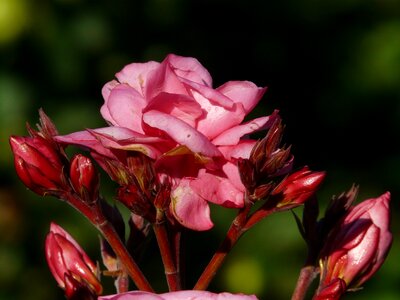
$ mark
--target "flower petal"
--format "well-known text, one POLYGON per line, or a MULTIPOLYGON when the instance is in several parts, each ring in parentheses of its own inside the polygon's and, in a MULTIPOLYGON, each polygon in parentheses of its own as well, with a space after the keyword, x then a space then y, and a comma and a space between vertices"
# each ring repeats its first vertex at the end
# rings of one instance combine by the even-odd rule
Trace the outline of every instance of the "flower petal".
POLYGON ((259 130, 263 130, 268 128, 274 123, 276 116, 275 112, 269 116, 262 117, 255 119, 243 124, 236 126, 224 131, 218 136, 211 141, 216 145, 235 145, 239 143, 240 138, 247 134, 250 134, 254 132, 259 130))
POLYGON ((193 190, 205 200, 206 200, 219 205, 230 208, 236 208, 243 207, 243 197, 244 193, 236 188, 231 181, 227 178, 208 173, 202 172, 196 179, 192 180, 190 184, 193 190))
POLYGON ((245 110, 245 113, 248 114, 258 103, 268 88, 262 88, 258 87, 253 83, 249 81, 229 81, 216 89, 216 90, 234 101, 234 102, 242 104, 245 110))
POLYGON ((227 146, 219 146, 218 148, 227 160, 242 158, 248 159, 253 148, 257 141, 253 140, 240 140, 238 144, 237 145, 227 146))
POLYGON ((148 125, 159 130, 159 131, 164 132, 170 136, 173 140, 180 144, 188 147, 191 151, 196 153, 200 153, 206 156, 212 157, 217 156, 221 156, 221 154, 217 148, 202 134, 198 131, 184 122, 172 116, 155 110, 147 111, 143 116, 143 121, 148 125))
POLYGON ((212 85, 212 79, 210 74, 207 69, 202 66, 200 62, 196 59, 191 57, 184 57, 172 54, 170 54, 166 57, 165 61, 169 63, 172 67, 177 76, 191 81, 197 83, 211 87, 212 85))
POLYGON ((185 87, 177 76, 172 67, 165 59, 157 69, 152 71, 148 75, 147 85, 145 86, 144 93, 145 98, 150 100, 158 95, 159 93, 164 92, 174 94, 188 95, 187 91, 185 87))
POLYGON ((212 228, 213 224, 210 218, 210 209, 206 201, 196 193, 192 189, 190 182, 193 180, 185 178, 180 181, 178 185, 173 188, 171 192, 171 201, 170 208, 172 213, 175 217, 179 223, 180 223, 185 227, 195 230, 200 231, 208 230, 212 228))
POLYGON ((186 95, 173 94, 162 92, 152 99, 143 112, 151 110, 156 110, 173 116, 183 121, 188 124, 192 127, 196 127, 196 121, 203 113, 203 112, 199 104, 190 97, 186 95))
POLYGON ((102 108, 103 113, 112 118, 109 121, 116 126, 126 127, 136 131, 137 132, 143 133, 143 130, 141 126, 142 110, 147 105, 146 101, 136 90, 129 86, 125 84, 120 84, 112 89, 102 108))
POLYGON ((121 71, 116 74, 116 78, 118 79, 120 83, 126 83, 137 91, 144 97, 144 91, 147 81, 149 75, 152 71, 157 69, 160 65, 160 62, 150 61, 145 63, 132 63, 125 66, 121 71))
POLYGON ((82 147, 88 149, 92 150, 106 157, 115 158, 115 156, 109 149, 105 148, 99 140, 92 134, 89 131, 85 130, 83 131, 75 132, 67 135, 61 136, 55 136, 54 139, 58 142, 69 145, 74 145, 82 147))

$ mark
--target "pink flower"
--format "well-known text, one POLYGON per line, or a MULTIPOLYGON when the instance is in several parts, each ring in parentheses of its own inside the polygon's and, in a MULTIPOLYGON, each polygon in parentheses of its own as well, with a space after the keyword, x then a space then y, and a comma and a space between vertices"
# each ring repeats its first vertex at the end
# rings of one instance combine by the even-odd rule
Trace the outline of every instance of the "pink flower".
POLYGON ((359 287, 373 275, 380 267, 383 263, 390 248, 392 240, 392 235, 389 229, 389 209, 390 193, 388 192, 377 198, 366 200, 354 207, 350 209, 331 234, 321 253, 320 265, 321 269, 321 281, 319 291, 323 290, 334 281, 338 278, 344 281, 348 289, 349 288, 359 287))
POLYGON ((121 160, 121 151, 139 151, 155 160, 156 173, 161 177, 168 176, 172 181, 171 212, 182 225, 195 230, 207 230, 213 226, 207 201, 227 207, 239 208, 244 205, 244 187, 241 182, 236 162, 240 158, 248 158, 255 141, 244 137, 258 130, 268 129, 276 118, 277 111, 270 116, 260 117, 244 123, 244 117, 256 106, 267 88, 260 88, 248 81, 230 81, 217 88, 212 88, 212 80, 210 74, 196 59, 170 54, 161 62, 134 63, 126 66, 116 75, 117 79, 106 84, 102 91, 105 102, 101 109, 101 114, 111 127, 102 128, 78 132, 55 138, 60 142, 79 145, 88 148, 93 152, 107 158, 121 160))
POLYGON ((184 291, 171 292, 157 295, 152 293, 139 291, 135 291, 121 294, 99 297, 99 300, 257 300, 257 297, 253 295, 249 296, 249 295, 238 294, 224 293, 217 294, 205 291, 188 290, 184 291))
POLYGON ((63 288, 68 299, 75 296, 84 294, 97 295, 101 294, 102 290, 102 287, 97 277, 97 266, 91 260, 79 245, 68 233, 55 223, 52 223, 50 227, 50 231, 46 238, 45 247, 47 262, 50 270, 60 287, 63 288))

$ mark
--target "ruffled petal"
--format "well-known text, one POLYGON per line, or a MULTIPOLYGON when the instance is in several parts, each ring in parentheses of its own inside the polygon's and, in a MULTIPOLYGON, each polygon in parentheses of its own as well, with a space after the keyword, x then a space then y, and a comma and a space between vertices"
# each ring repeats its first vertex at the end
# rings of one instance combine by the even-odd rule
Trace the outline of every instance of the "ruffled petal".
POLYGON ((190 184, 194 191, 204 199, 211 202, 225 207, 232 208, 238 208, 243 207, 244 202, 243 197, 244 193, 236 188, 229 179, 223 177, 208 173, 203 172, 194 180, 192 180, 190 184))
POLYGON ((133 151, 137 151, 142 153, 151 158, 155 159, 159 157, 162 153, 161 149, 168 147, 168 142, 156 137, 148 137, 132 131, 126 128, 118 127, 109 127, 101 129, 87 130, 106 148, 117 149, 122 150, 133 151))
POLYGON ((196 59, 191 57, 184 57, 172 54, 170 54, 166 57, 165 61, 171 65, 176 75, 182 78, 210 87, 212 86, 212 79, 210 74, 207 69, 202 66, 200 62, 196 59))
POLYGON ((111 124, 116 124, 116 122, 112 117, 106 104, 106 103, 113 88, 120 84, 116 80, 112 80, 104 85, 102 89, 102 94, 105 101, 100 110, 101 114, 105 120, 111 124))
POLYGON ((218 136, 211 141, 216 145, 234 145, 238 144, 240 139, 245 135, 261 130, 264 130, 268 128, 272 125, 276 118, 276 114, 274 112, 272 115, 255 119, 243 124, 236 126, 224 131, 218 136))
POLYGON ((159 93, 164 92, 174 94, 188 95, 187 91, 185 87, 177 76, 172 67, 165 59, 157 69, 149 73, 148 76, 147 84, 144 89, 144 94, 145 98, 150 100, 158 95, 159 93))
POLYGON ((201 197, 193 191, 191 185, 190 186, 191 179, 187 179, 185 178, 180 181, 178 185, 173 188, 171 192, 171 201, 170 208, 172 213, 179 223, 181 223, 184 227, 195 230, 200 231, 208 230, 212 228, 213 224, 210 218, 210 209, 207 202, 201 197))
POLYGON ((118 79, 120 83, 126 83, 137 91, 144 97, 144 90, 147 83, 148 76, 150 72, 157 69, 160 65, 160 62, 150 61, 145 63, 132 63, 124 67, 121 71, 116 74, 116 78, 118 79))
MULTIPOLYGON (((237 164, 230 162, 228 162, 222 166, 222 169, 229 181, 237 190, 237 191, 241 193, 241 197, 244 194, 245 188, 241 180, 237 164)), ((240 205, 244 205, 241 202, 240 205)))
POLYGON ((143 130, 141 126, 142 110, 147 105, 146 101, 136 90, 129 86, 125 84, 121 84, 113 88, 108 98, 105 102, 104 106, 105 106, 104 110, 108 109, 108 113, 111 117, 113 125, 123 127, 129 128, 137 132, 143 133, 143 130))
POLYGON ((164 132, 179 144, 187 146, 192 152, 199 153, 211 157, 217 156, 221 156, 221 154, 215 145, 214 145, 201 133, 181 120, 178 119, 172 116, 158 111, 152 110, 144 113, 143 117, 143 121, 148 125, 159 130, 159 131, 164 132))
POLYGON ((183 121, 188 124, 192 127, 196 127, 196 121, 203 113, 203 112, 199 104, 192 98, 186 95, 173 94, 162 92, 152 99, 143 112, 151 110, 156 110, 173 116, 183 121))
POLYGON ((257 141, 253 140, 240 140, 238 144, 236 145, 230 146, 219 146, 218 148, 223 155, 224 155, 225 159, 229 160, 241 158, 248 159, 253 148, 257 141))
POLYGON ((116 158, 114 154, 109 149, 105 148, 99 140, 92 134, 86 130, 85 131, 81 131, 62 136, 55 136, 54 139, 58 142, 69 145, 74 145, 88 149, 96 152, 106 157, 112 158, 116 158))
POLYGON ((216 89, 216 90, 229 98, 233 101, 237 103, 241 103, 245 109, 245 113, 248 114, 258 103, 268 88, 262 88, 258 87, 253 83, 249 81, 229 81, 216 89))

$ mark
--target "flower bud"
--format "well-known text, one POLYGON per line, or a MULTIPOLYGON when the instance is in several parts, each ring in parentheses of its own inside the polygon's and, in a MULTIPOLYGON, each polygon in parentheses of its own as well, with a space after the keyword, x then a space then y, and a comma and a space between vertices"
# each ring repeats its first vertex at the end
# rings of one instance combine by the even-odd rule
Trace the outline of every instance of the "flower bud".
POLYGON ((320 256, 320 265, 321 271, 320 290, 337 278, 342 279, 350 289, 359 287, 375 273, 383 263, 390 248, 392 240, 392 235, 389 229, 389 209, 390 193, 388 192, 377 198, 366 200, 354 207, 351 207, 343 218, 338 222, 326 241, 320 256))
POLYGON ((308 167, 304 167, 304 168, 298 171, 291 174, 282 180, 280 184, 271 192, 271 195, 281 197, 277 204, 277 207, 291 206, 296 205, 301 205, 307 200, 316 192, 320 185, 323 181, 325 177, 326 172, 314 172, 308 169, 308 167))
POLYGON ((54 223, 52 223, 50 227, 50 231, 46 238, 45 247, 47 263, 48 263, 50 270, 60 287, 64 289, 68 299, 77 299, 74 295, 76 292, 83 293, 83 289, 88 293, 95 295, 100 295, 102 291, 102 287, 97 277, 97 268, 77 242, 65 231, 59 226, 54 223))
POLYGON ((346 290, 346 285, 344 281, 339 278, 335 278, 330 284, 326 286, 321 290, 317 291, 316 295, 313 298, 313 300, 339 300, 346 290))
POLYGON ((56 150, 49 141, 39 136, 28 137, 10 136, 10 143, 14 157, 14 162, 17 173, 22 182, 30 189, 36 193, 42 196, 49 192, 62 189, 65 184, 65 179, 63 173, 63 165, 60 154, 56 150))
POLYGON ((99 187, 99 175, 95 168, 90 159, 78 153, 72 160, 70 166, 70 178, 71 184, 77 194, 78 193, 84 201, 92 202, 96 201, 98 197, 99 187))

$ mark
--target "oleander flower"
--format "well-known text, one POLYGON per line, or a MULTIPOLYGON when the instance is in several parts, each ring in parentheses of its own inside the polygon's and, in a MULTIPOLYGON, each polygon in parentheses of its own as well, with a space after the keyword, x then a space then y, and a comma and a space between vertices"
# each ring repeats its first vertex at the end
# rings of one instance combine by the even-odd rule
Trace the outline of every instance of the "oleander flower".
POLYGON ((321 279, 319 291, 323 290, 333 282, 339 278, 344 282, 347 288, 355 288, 359 287, 373 275, 380 267, 383 263, 391 246, 392 240, 392 235, 389 229, 389 209, 390 193, 388 192, 379 197, 366 200, 351 208, 329 236, 327 241, 321 252, 320 266, 321 270, 321 279))
POLYGON ((230 81, 217 88, 212 88, 212 79, 209 73, 196 59, 169 54, 161 63, 152 61, 144 63, 133 63, 126 66, 116 74, 117 80, 112 80, 105 85, 102 92, 105 101, 100 113, 111 126, 97 129, 92 129, 56 137, 59 142, 78 145, 90 149, 100 164, 104 166, 103 158, 123 161, 125 156, 124 151, 140 151, 155 161, 155 171, 161 179, 167 176, 172 184, 170 210, 173 215, 183 226, 196 230, 207 230, 213 226, 210 216, 208 201, 226 207, 239 208, 244 205, 244 187, 240 179, 237 164, 238 158, 248 158, 255 142, 247 136, 253 132, 269 128, 277 117, 277 112, 245 122, 244 118, 258 103, 266 90, 248 81, 230 81))
POLYGON ((227 292, 217 294, 206 291, 186 290, 182 291, 179 291, 160 294, 156 294, 147 292, 139 291, 135 291, 126 293, 107 296, 103 296, 98 298, 100 300, 257 300, 257 296, 251 295, 236 294, 226 293, 227 292))

